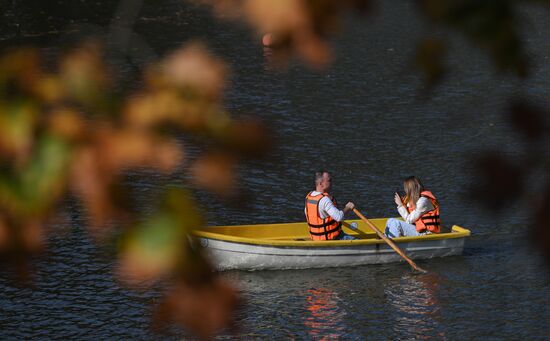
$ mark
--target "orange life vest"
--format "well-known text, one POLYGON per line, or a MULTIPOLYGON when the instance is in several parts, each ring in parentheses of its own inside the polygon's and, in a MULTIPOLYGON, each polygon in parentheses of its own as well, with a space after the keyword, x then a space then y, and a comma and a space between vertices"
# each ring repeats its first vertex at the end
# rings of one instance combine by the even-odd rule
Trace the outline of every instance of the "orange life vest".
POLYGON ((336 207, 337 204, 335 199, 327 193, 322 193, 312 196, 310 191, 306 197, 305 202, 305 209, 306 217, 309 228, 309 230, 312 240, 331 240, 335 239, 340 235, 342 228, 341 229, 342 223, 335 220, 329 215, 326 219, 322 219, 319 213, 319 202, 323 197, 327 196, 333 203, 336 207))
MULTIPOLYGON (((421 191, 421 197, 425 197, 430 200, 434 208, 424 214, 415 222, 416 230, 421 233, 424 232, 429 231, 433 233, 440 233, 441 222, 440 215, 439 204, 437 200, 433 194, 429 191, 421 191)), ((412 212, 415 208, 415 203, 410 202, 407 208, 408 212, 412 212)))

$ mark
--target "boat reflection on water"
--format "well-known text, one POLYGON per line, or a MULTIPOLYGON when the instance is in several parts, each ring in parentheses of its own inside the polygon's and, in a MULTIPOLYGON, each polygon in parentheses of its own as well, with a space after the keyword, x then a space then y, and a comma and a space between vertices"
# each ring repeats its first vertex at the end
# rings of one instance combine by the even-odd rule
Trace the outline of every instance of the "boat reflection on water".
POLYGON ((440 340, 447 339, 444 332, 443 327, 441 311, 441 306, 437 299, 440 284, 442 279, 438 275, 431 273, 419 275, 409 274, 400 278, 399 282, 385 288, 385 293, 389 304, 395 309, 394 332, 398 335, 407 336, 407 338, 426 340, 436 338, 440 340))
POLYGON ((266 71, 270 71, 274 70, 274 60, 273 49, 270 47, 263 47, 264 66, 264 70, 266 71))
POLYGON ((312 339, 319 340, 327 340, 336 339, 344 335, 345 329, 344 321, 346 316, 346 311, 338 305, 340 299, 335 291, 325 288, 307 289, 306 296, 307 309, 310 313, 305 319, 304 324, 307 328, 307 332, 312 339))

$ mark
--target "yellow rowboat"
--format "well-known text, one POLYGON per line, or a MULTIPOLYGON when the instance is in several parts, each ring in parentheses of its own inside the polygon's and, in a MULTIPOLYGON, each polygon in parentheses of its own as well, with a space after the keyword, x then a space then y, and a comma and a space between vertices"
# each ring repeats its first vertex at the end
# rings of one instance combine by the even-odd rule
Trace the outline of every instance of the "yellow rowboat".
MULTIPOLYGON (((219 270, 239 269, 243 270, 292 269, 335 267, 386 263, 403 261, 403 258, 381 239, 361 220, 346 220, 343 231, 360 239, 355 240, 319 241, 310 240, 306 222, 269 224, 202 227, 194 232, 207 252, 213 259, 219 270), (358 229, 349 228, 352 223, 357 224, 358 229)), ((393 242, 412 259, 425 259, 462 254, 465 240, 470 234, 469 229, 454 225, 448 233, 433 234, 417 237, 408 237, 394 238, 393 242)), ((369 220, 381 231, 384 231, 387 218, 369 220)))

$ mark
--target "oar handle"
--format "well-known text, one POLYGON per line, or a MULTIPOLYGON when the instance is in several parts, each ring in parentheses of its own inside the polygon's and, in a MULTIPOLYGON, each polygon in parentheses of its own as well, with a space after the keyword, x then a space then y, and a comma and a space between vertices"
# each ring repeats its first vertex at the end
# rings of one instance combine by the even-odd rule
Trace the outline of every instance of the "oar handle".
POLYGON ((403 258, 408 262, 411 267, 416 270, 420 272, 426 273, 427 271, 419 267, 408 257, 406 255, 396 244, 377 228, 363 215, 355 207, 353 211, 359 218, 369 225, 370 228, 382 239, 392 248, 403 258))

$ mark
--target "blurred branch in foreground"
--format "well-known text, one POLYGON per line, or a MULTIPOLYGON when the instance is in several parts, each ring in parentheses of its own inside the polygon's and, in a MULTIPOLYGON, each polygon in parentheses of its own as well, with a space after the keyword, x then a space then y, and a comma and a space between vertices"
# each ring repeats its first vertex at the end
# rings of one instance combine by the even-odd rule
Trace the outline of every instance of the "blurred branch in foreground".
MULTIPOLYGON (((355 13, 360 15, 375 14, 374 9, 380 7, 375 0, 350 0, 337 2, 330 0, 284 0, 280 1, 262 0, 191 0, 189 1, 211 6, 216 14, 222 18, 238 19, 250 24, 259 36, 267 36, 276 60, 286 62, 292 55, 297 55, 308 65, 318 68, 326 67, 333 58, 330 40, 340 29, 347 13, 355 13)), ((528 60, 519 33, 525 23, 520 21, 518 13, 520 4, 550 5, 550 1, 545 0, 517 1, 510 0, 496 1, 457 0, 424 0, 415 2, 421 15, 438 28, 448 28, 458 32, 473 44, 489 54, 497 70, 505 72, 510 71, 521 77, 528 77, 528 60)), ((419 42, 414 64, 425 74, 428 87, 439 82, 446 71, 444 67, 446 55, 443 42, 433 37, 425 37, 419 42)))
POLYGON ((176 51, 158 64, 151 65, 146 75, 146 86, 139 94, 126 98, 117 97, 110 81, 111 76, 102 61, 102 50, 97 42, 89 42, 61 57, 57 73, 43 71, 39 51, 29 48, 16 49, 0 57, 0 253, 4 264, 14 265, 24 279, 30 274, 29 259, 45 248, 49 233, 55 232, 45 228, 66 196, 71 195, 80 199, 89 215, 89 231, 99 243, 117 239, 119 263, 117 273, 122 282, 133 287, 147 287, 162 280, 173 284, 173 291, 194 297, 213 288, 226 295, 225 301, 213 301, 208 309, 202 309, 202 300, 192 300, 167 293, 167 303, 162 307, 163 314, 177 314, 175 320, 199 336, 206 337, 229 324, 235 304, 226 303, 236 301, 235 290, 218 278, 190 236, 193 229, 202 225, 203 220, 190 193, 176 188, 165 188, 163 202, 152 216, 146 218, 128 209, 127 198, 117 194, 126 190, 121 177, 129 171, 147 168, 166 174, 173 172, 185 159, 185 147, 176 139, 182 134, 200 135, 215 147, 215 153, 205 152, 191 167, 195 183, 221 195, 234 195, 236 186, 235 166, 241 157, 257 157, 266 153, 270 143, 266 129, 256 120, 234 119, 222 108, 221 97, 226 81, 227 69, 223 63, 209 55, 201 44, 193 44, 176 51), (226 312, 212 320, 211 312, 223 306, 226 312))
POLYGON ((211 6, 217 15, 224 18, 240 19, 250 24, 257 32, 261 36, 267 33, 271 34, 273 42, 275 61, 284 62, 295 54, 304 60, 306 64, 316 68, 326 67, 332 61, 333 56, 329 41, 330 36, 337 32, 341 25, 345 12, 352 11, 364 14, 371 13, 371 5, 373 1, 367 0, 347 0, 343 1, 321 0, 283 0, 279 1, 263 0, 196 0, 191 1, 211 6))
MULTIPOLYGON (((16 49, 0 57, 0 252, 2 263, 12 265, 24 277, 30 273, 29 260, 45 249, 50 231, 46 227, 63 199, 69 195, 79 198, 90 216, 89 232, 100 242, 116 240, 118 260, 117 276, 124 283, 133 287, 148 287, 160 281, 170 283, 157 315, 161 321, 175 321, 199 337, 207 338, 230 324, 238 301, 235 289, 216 275, 189 235, 203 220, 190 193, 177 188, 166 188, 156 212, 145 218, 128 209, 128 203, 118 195, 125 190, 121 177, 129 171, 147 168, 166 174, 173 172, 180 163, 188 161, 185 148, 177 138, 179 134, 195 134, 214 144, 215 151, 203 154, 189 168, 196 185, 228 197, 235 192, 235 170, 241 157, 264 155, 271 142, 265 127, 255 120, 234 119, 223 108, 221 101, 228 71, 224 63, 208 54, 204 47, 197 43, 178 50, 145 71, 145 87, 138 93, 126 98, 116 95, 112 83, 113 76, 104 65, 101 47, 97 42, 89 42, 61 57, 57 72, 44 72, 38 51, 31 48, 16 49)), ((285 61, 295 54, 315 69, 327 66, 333 58, 329 40, 339 28, 346 13, 371 13, 375 1, 351 0, 337 2, 330 0, 200 0, 224 17, 238 18, 252 25, 259 35, 271 33, 275 40, 274 54, 285 61)), ((512 72, 521 77, 530 76, 526 54, 519 38, 516 1, 481 2, 472 0, 418 1, 418 8, 434 25, 447 27, 459 32, 490 55, 498 70, 512 72)), ((511 108, 511 120, 530 142, 529 157, 524 165, 492 155, 488 159, 480 158, 479 166, 484 192, 503 196, 499 205, 509 202, 507 195, 521 193, 530 169, 548 169, 548 162, 541 150, 548 133, 545 110, 528 105, 523 100, 511 108), (497 186, 511 184, 512 190, 503 194, 497 186)), ((428 37, 419 43, 414 65, 425 73, 428 85, 437 84, 446 74, 444 59, 449 52, 444 41, 428 37)), ((536 240, 548 251, 548 220, 543 220, 548 201, 548 183, 535 205, 535 233, 545 237, 536 240)), ((544 4, 549 1, 524 1, 544 4)))

